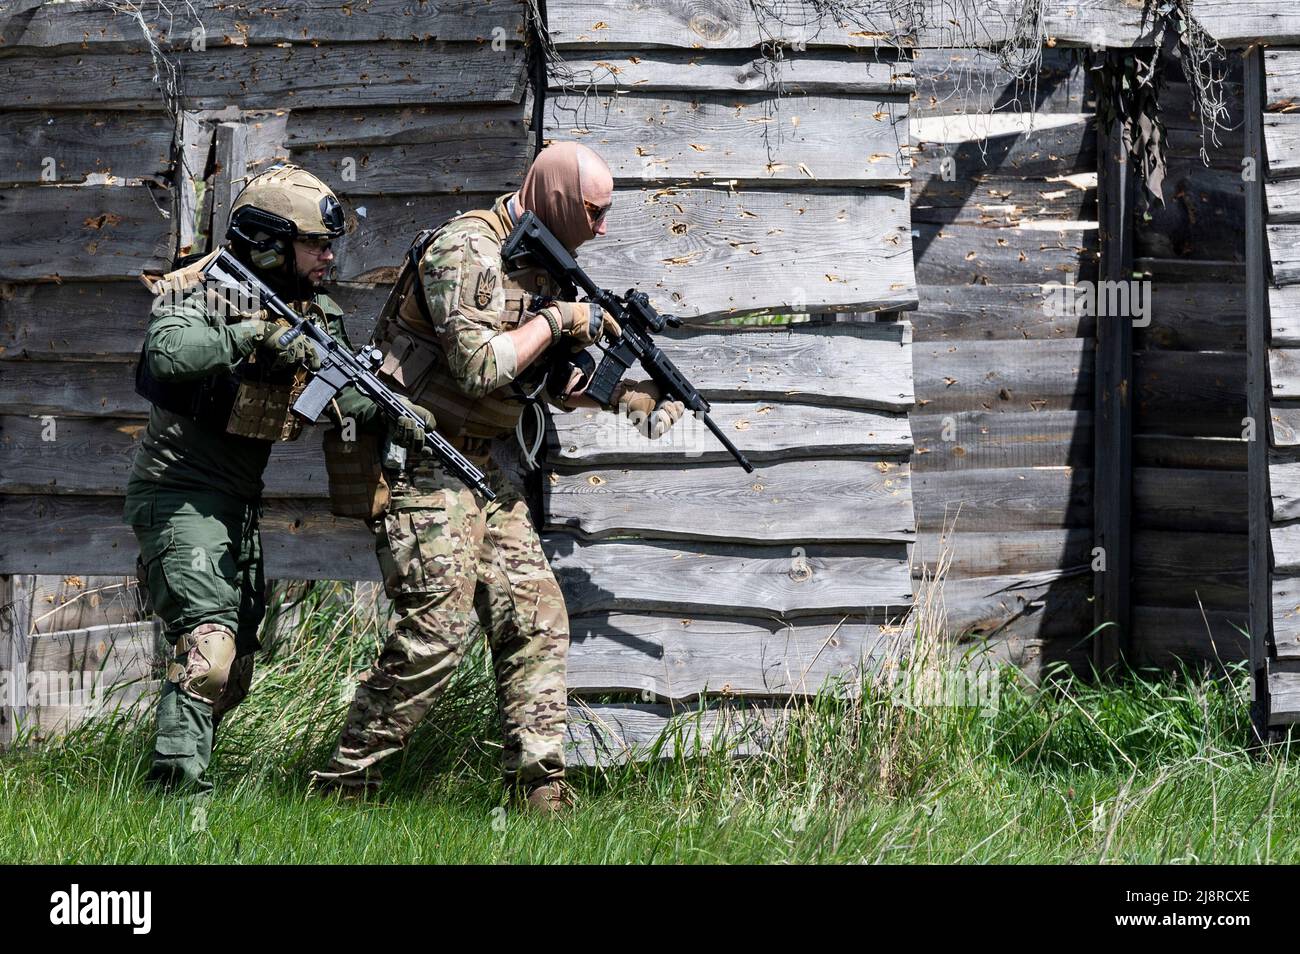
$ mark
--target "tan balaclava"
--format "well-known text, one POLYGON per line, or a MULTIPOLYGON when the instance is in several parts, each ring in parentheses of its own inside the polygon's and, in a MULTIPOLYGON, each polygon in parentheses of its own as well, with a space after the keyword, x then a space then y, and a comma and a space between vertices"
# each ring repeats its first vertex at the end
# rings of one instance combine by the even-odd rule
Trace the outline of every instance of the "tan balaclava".
POLYGON ((590 178, 604 177, 608 181, 608 168, 598 154, 584 145, 568 141, 553 143, 542 150, 531 166, 518 193, 518 201, 523 210, 535 213, 570 252, 594 236, 583 202, 583 166, 590 178))

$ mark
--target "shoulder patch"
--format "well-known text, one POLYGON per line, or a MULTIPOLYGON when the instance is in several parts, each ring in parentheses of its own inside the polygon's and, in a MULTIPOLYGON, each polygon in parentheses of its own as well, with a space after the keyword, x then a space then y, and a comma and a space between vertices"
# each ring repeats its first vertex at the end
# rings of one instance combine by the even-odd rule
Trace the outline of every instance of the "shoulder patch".
POLYGON ((481 310, 485 309, 491 304, 497 285, 497 273, 495 269, 484 269, 479 273, 475 295, 475 304, 481 310))

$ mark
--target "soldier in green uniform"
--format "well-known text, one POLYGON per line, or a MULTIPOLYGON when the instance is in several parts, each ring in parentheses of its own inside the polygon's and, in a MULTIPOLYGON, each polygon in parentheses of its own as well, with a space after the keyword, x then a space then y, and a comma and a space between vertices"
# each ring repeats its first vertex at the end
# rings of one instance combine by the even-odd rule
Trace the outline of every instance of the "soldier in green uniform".
MULTIPOLYGON (((258 524, 263 475, 274 441, 295 439, 302 427, 289 408, 318 359, 304 337, 280 344, 284 326, 267 320, 254 301, 201 279, 208 256, 154 283, 155 302, 137 370, 137 390, 152 402, 150 419, 129 478, 124 515, 140 543, 139 574, 174 649, 157 709, 157 734, 150 778, 166 785, 180 783, 203 791, 211 787, 204 777, 219 722, 248 693, 264 606, 263 564, 258 524)), ((331 242, 344 232, 344 212, 331 190, 307 171, 284 164, 252 179, 234 203, 228 235, 230 250, 300 313, 324 324, 337 339, 346 340, 339 307, 320 290, 332 260, 331 242)), ((374 405, 350 388, 341 394, 335 411, 364 431, 383 427, 374 405)), ((414 441, 423 436, 403 433, 396 438, 414 441)))
MULTIPOLYGON (((570 250, 606 231, 605 216, 612 200, 613 178, 598 154, 575 143, 556 143, 541 151, 519 191, 500 197, 491 209, 460 214, 435 231, 419 259, 418 281, 409 266, 376 327, 373 342, 385 356, 380 373, 393 388, 436 415, 440 432, 485 471, 498 498, 487 504, 432 461, 417 459, 391 476, 391 499, 385 513, 372 524, 386 591, 395 604, 395 626, 376 664, 362 676, 333 758, 314 778, 321 787, 360 791, 377 785, 380 760, 400 750, 451 676, 481 624, 489 639, 503 730, 505 783, 528 806, 551 812, 570 804, 563 781, 566 702, 565 663, 570 630, 563 598, 522 499, 488 456, 492 440, 515 432, 526 405, 540 397, 564 409, 595 404, 580 394, 593 363, 585 350, 613 320, 596 306, 561 301, 533 311, 533 296, 549 296, 557 289, 541 269, 505 269, 501 245, 524 210, 534 212, 570 250)), ((613 401, 652 438, 664 434, 685 411, 680 402, 662 400, 652 383, 624 386, 613 401)))

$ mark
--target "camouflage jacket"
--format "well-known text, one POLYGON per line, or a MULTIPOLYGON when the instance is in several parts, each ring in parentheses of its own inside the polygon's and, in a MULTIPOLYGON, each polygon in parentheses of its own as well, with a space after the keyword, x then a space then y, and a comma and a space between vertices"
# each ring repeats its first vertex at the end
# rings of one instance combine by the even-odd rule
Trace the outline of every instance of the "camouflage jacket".
MULTIPOLYGON (((557 289, 541 269, 504 270, 500 249, 513 224, 507 208, 508 196, 501 196, 490 211, 470 212, 447 221, 432 237, 420 262, 419 275, 424 307, 419 307, 415 292, 376 327, 374 342, 386 356, 380 371, 394 387, 433 412, 446 436, 497 437, 512 430, 524 406, 521 392, 530 395, 544 384, 548 362, 539 359, 520 373, 513 343, 507 334, 534 314, 527 306, 534 295, 553 295, 557 289)), ((543 388, 540 396, 555 401, 543 388)))

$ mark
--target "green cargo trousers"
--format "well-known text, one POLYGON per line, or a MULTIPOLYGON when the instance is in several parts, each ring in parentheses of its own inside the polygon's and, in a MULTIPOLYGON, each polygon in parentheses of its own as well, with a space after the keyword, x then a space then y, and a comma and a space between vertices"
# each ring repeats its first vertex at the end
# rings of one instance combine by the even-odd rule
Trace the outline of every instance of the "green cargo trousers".
POLYGON ((174 490, 133 481, 126 498, 125 515, 140 544, 139 572, 175 653, 158 704, 155 750, 149 778, 166 783, 187 785, 203 791, 212 788, 204 776, 212 754, 216 728, 224 715, 245 698, 252 678, 253 653, 258 647, 257 633, 265 613, 264 577, 258 523, 259 503, 212 491, 174 490), (201 651, 190 651, 195 643, 204 645, 203 635, 233 642, 234 658, 227 673, 211 674, 205 687, 203 671, 196 674, 195 659, 202 665, 201 651))

